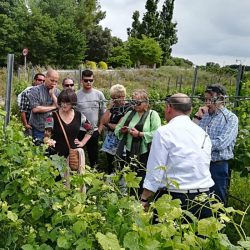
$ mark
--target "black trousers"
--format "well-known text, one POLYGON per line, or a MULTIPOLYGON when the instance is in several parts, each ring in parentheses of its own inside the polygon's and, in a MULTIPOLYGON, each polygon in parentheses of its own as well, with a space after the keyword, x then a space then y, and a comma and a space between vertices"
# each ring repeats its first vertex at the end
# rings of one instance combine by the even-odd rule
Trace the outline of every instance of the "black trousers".
MULTIPOLYGON (((94 168, 96 164, 97 166, 98 164, 98 144, 99 132, 97 129, 93 134, 89 140, 86 144, 87 152, 88 152, 88 156, 90 163, 91 168, 94 168)), ((85 131, 80 131, 78 135, 78 140, 81 141, 84 137, 86 133, 85 131)))
MULTIPOLYGON (((173 200, 176 199, 180 199, 181 201, 181 209, 183 210, 187 210, 196 216, 199 220, 205 218, 211 217, 212 215, 212 211, 211 211, 209 202, 207 200, 204 202, 200 201, 200 202, 197 201, 195 202, 193 201, 197 195, 203 194, 201 192, 193 193, 182 193, 170 192, 170 196, 171 195, 173 200), (201 204, 200 205, 196 203, 197 202, 201 204)), ((160 189, 162 190, 158 190, 155 194, 155 202, 165 194, 168 194, 168 191, 164 189, 160 189)), ((158 218, 156 209, 154 211, 155 215, 153 220, 153 224, 154 224, 158 223, 157 218, 158 218)), ((190 222, 192 222, 192 220, 187 216, 184 217, 190 222)), ((208 191, 205 192, 208 196, 211 193, 208 191)))
MULTIPOLYGON (((142 168, 138 162, 136 165, 137 166, 131 165, 131 167, 132 171, 137 173, 137 177, 141 177, 142 178, 140 184, 139 183, 138 196, 140 197, 143 191, 143 185, 146 174, 146 170, 143 168, 147 168, 147 163, 149 155, 149 152, 147 152, 145 153, 140 155, 140 159, 139 161, 143 166, 142 168)), ((130 156, 130 152, 128 151, 126 151, 126 160, 129 164, 131 161, 130 157, 134 157, 135 156, 130 156)), ((130 195, 133 196, 137 197, 136 194, 135 190, 132 188, 130 190, 130 195)))

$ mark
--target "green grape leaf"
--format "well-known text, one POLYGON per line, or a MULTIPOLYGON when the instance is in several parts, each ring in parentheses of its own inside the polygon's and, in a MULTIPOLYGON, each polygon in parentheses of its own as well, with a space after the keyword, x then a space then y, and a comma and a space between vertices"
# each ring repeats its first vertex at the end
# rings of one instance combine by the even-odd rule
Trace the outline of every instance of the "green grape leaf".
POLYGON ((139 236, 137 232, 129 232, 125 235, 124 240, 124 247, 129 249, 132 250, 139 250, 139 236))
POLYGON ((33 220, 34 219, 35 220, 39 220, 43 214, 43 210, 37 206, 34 206, 31 212, 33 220))
POLYGON ((81 232, 85 231, 88 224, 84 221, 76 221, 78 222, 74 223, 73 228, 74 232, 76 233, 77 237, 79 236, 81 232))
POLYGON ((35 250, 35 249, 32 245, 28 244, 26 244, 21 247, 23 250, 35 250))
POLYGON ((120 246, 117 238, 116 235, 112 234, 113 233, 108 233, 105 235, 101 234, 103 233, 98 232, 96 235, 96 236, 98 240, 98 241, 104 250, 120 250, 120 246))
POLYGON ((209 217, 211 218, 202 219, 199 221, 198 222, 198 231, 199 235, 209 236, 212 233, 216 233, 224 227, 226 226, 222 224, 215 218, 213 217, 209 217))
POLYGON ((92 240, 90 239, 85 238, 81 238, 75 242, 74 245, 78 245, 77 246, 76 250, 79 250, 88 249, 92 247, 92 240))
POLYGON ((69 243, 66 237, 65 236, 61 236, 57 239, 57 243, 58 247, 65 249, 69 249, 71 245, 70 241, 69 243))
POLYGON ((54 249, 49 246, 50 245, 44 244, 42 244, 39 248, 39 250, 52 250, 54 249))
POLYGON ((15 222, 19 219, 18 218, 17 214, 14 213, 10 211, 8 211, 7 216, 8 218, 14 222, 15 222))
POLYGON ((139 188, 139 184, 142 178, 140 177, 136 177, 137 174, 135 172, 131 172, 129 173, 125 175, 124 175, 126 183, 127 183, 127 187, 130 188, 139 188))

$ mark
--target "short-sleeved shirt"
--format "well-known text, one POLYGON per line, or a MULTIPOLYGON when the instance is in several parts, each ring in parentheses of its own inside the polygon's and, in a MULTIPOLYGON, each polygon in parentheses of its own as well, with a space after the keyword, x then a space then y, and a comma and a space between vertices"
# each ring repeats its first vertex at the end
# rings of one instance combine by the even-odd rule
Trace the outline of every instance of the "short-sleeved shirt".
MULTIPOLYGON (((29 95, 29 98, 31 109, 35 108, 39 106, 52 106, 53 104, 53 100, 50 94, 49 93, 49 89, 46 88, 44 84, 42 84, 32 88, 29 95)), ((50 111, 43 113, 35 113, 31 111, 29 122, 30 125, 41 132, 45 132, 45 123, 46 119, 51 111, 50 111)), ((60 93, 60 89, 55 89, 54 92, 55 96, 58 97, 60 93)))

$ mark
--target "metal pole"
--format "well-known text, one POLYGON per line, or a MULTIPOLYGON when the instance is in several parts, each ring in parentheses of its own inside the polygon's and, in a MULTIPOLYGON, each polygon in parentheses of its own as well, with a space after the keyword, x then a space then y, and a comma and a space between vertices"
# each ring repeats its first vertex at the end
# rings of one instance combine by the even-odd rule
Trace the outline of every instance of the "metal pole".
POLYGON ((176 87, 177 89, 178 81, 178 74, 176 77, 176 87))
POLYGON ((21 80, 21 68, 19 66, 18 71, 18 82, 22 81, 21 80))
POLYGON ((11 100, 13 76, 14 57, 14 54, 8 54, 7 61, 7 70, 6 83, 5 100, 5 107, 4 109, 7 113, 5 117, 4 124, 4 131, 10 120, 11 101, 11 100))
POLYGON ((196 67, 194 72, 194 76, 192 88, 191 101, 192 105, 193 103, 193 98, 194 94, 195 86, 197 75, 198 68, 196 67))
POLYGON ((33 84, 34 74, 34 67, 32 67, 32 73, 31 84, 33 84))
POLYGON ((81 88, 81 75, 82 71, 82 67, 80 64, 79 69, 79 76, 78 80, 79 78, 78 85, 78 90, 82 89, 81 88))
POLYGON ((75 69, 74 76, 74 80, 76 84, 76 78, 77 72, 76 74, 77 71, 75 69))
POLYGON ((24 58, 24 71, 25 81, 26 79, 26 55, 24 58))
POLYGON ((183 75, 181 73, 180 80, 179 93, 181 93, 182 85, 183 75))
POLYGON ((110 74, 110 89, 112 85, 112 74, 110 74))

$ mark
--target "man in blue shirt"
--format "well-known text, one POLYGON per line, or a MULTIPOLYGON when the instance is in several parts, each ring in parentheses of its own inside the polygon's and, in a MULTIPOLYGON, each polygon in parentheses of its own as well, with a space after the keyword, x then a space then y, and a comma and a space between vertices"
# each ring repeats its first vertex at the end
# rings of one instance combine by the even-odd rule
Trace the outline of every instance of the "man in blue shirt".
POLYGON ((225 106, 226 88, 218 83, 211 86, 208 86, 205 91, 205 100, 206 104, 204 107, 200 107, 198 111, 194 117, 193 121, 206 131, 210 137, 212 144, 212 148, 210 168, 211 174, 215 184, 210 190, 211 192, 213 191, 220 200, 225 203, 226 184, 228 177, 228 160, 234 157, 233 152, 234 147, 238 131, 238 120, 237 116, 226 108, 225 106))

